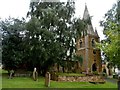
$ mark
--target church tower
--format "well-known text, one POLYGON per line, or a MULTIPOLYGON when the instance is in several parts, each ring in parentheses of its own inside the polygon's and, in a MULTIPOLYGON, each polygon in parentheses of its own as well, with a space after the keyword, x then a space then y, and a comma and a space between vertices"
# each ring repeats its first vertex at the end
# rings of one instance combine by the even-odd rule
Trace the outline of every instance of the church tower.
POLYGON ((91 72, 96 71, 101 72, 102 68, 101 59, 101 54, 100 49, 97 49, 96 46, 95 42, 100 42, 99 38, 100 39, 96 29, 95 28, 95 32, 94 30, 91 22, 91 18, 88 11, 87 5, 85 5, 85 8, 83 16, 83 20, 87 22, 87 24, 86 29, 82 32, 82 36, 77 40, 76 45, 77 50, 76 51, 76 55, 81 56, 83 60, 82 67, 82 71, 85 72, 89 72, 87 71, 91 72))

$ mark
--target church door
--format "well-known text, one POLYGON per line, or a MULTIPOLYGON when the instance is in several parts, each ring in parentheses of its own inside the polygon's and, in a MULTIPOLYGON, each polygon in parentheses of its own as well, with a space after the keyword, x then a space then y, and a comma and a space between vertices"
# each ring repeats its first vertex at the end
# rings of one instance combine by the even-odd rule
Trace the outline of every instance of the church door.
POLYGON ((97 71, 97 66, 95 62, 92 66, 92 71, 97 71))

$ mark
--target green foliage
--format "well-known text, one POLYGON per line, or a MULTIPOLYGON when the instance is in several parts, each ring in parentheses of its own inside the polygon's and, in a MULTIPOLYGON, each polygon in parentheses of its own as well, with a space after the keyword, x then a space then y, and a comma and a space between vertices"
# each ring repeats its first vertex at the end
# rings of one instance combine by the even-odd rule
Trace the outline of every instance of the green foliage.
POLYGON ((95 75, 99 75, 98 72, 99 71, 94 71, 93 74, 95 75))
POLYGON ((7 19, 9 20, 1 21, 1 32, 3 33, 2 38, 2 51, 3 49, 2 56, 2 61, 3 65, 7 68, 5 69, 10 69, 17 68, 22 61, 24 50, 22 42, 22 38, 20 32, 24 30, 25 30, 25 23, 24 19, 22 20, 20 20, 12 18, 7 19))
POLYGON ((106 35, 106 39, 102 41, 100 45, 98 45, 104 52, 104 54, 108 57, 110 62, 111 62, 115 65, 120 66, 120 62, 119 58, 120 52, 119 54, 120 50, 120 39, 119 41, 120 35, 120 22, 119 15, 120 17, 119 13, 120 5, 119 6, 120 1, 119 2, 118 0, 117 5, 112 6, 114 7, 108 11, 106 15, 105 13, 105 17, 104 19, 101 23, 101 24, 104 28, 104 34, 106 35))
POLYGON ((85 26, 83 21, 79 19, 73 17, 75 13, 75 3, 73 2, 44 2, 40 1, 42 2, 31 2, 30 5, 30 10, 27 15, 31 18, 29 20, 27 23, 25 20, 11 19, 4 21, 1 22, 1 27, 3 34, 3 63, 6 69, 8 70, 13 68, 16 69, 21 68, 29 70, 33 70, 34 67, 36 67, 39 73, 45 74, 45 72, 50 69, 48 68, 50 67, 56 63, 59 65, 63 65, 63 61, 66 60, 71 60, 72 56, 73 56, 73 52, 75 49, 75 40, 76 38, 81 36, 81 32, 84 28, 85 26), (68 50, 69 51, 69 55, 67 55, 68 50))
MULTIPOLYGON (((34 38, 35 34, 39 38, 40 35, 41 39, 35 42, 38 43, 38 47, 36 47, 37 50, 40 46, 41 47, 39 51, 43 51, 38 54, 40 55, 35 54, 34 57, 35 59, 35 56, 38 57, 38 60, 36 61, 40 60, 40 61, 39 65, 42 66, 42 69, 48 69, 49 67, 50 66, 55 63, 61 64, 61 63, 66 56, 66 53, 69 47, 70 46, 68 46, 71 40, 70 30, 67 26, 67 23, 72 21, 70 20, 74 11, 71 10, 73 10, 72 4, 71 2, 71 6, 69 2, 65 5, 65 3, 55 2, 56 3, 48 2, 39 2, 41 3, 36 3, 36 5, 33 3, 31 3, 31 11, 27 14, 31 16, 31 21, 28 22, 28 30, 33 36, 34 38)), ((34 44, 35 46, 35 43, 34 44)))
POLYGON ((83 61, 83 57, 81 55, 79 56, 75 55, 74 58, 75 61, 79 61, 82 66, 83 61))
MULTIPOLYGON (((76 19, 73 17, 75 12, 75 6, 74 8, 75 3, 73 2, 54 2, 40 2, 36 3, 32 2, 30 6, 31 8, 29 12, 28 13, 28 17, 29 15, 31 19, 28 23, 28 29, 29 33, 30 33, 34 36, 41 36, 41 38, 38 42, 40 43, 39 48, 41 45, 41 49, 45 49, 44 50, 40 56, 39 54, 39 56, 43 58, 40 58, 38 59, 40 60, 42 59, 42 65, 40 62, 39 64, 45 68, 48 69, 48 67, 55 63, 56 63, 59 65, 63 65, 63 60, 71 60, 73 53, 73 52, 75 49, 75 45, 74 38, 75 40, 77 35, 79 31, 79 35, 80 34, 84 27, 82 24, 83 24, 82 20, 78 19, 76 19), (67 55, 67 53, 69 50, 69 55, 67 55), (45 65, 45 62, 49 62, 47 63, 45 65)), ((38 55, 37 54, 36 57, 38 56, 38 55)))

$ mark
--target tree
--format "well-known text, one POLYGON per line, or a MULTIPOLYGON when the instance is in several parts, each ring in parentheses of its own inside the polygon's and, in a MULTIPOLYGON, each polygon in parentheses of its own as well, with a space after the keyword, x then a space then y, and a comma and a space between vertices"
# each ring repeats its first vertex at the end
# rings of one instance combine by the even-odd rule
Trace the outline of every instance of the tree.
POLYGON ((10 69, 13 68, 17 69, 21 67, 24 69, 32 71, 34 67, 36 67, 39 73, 43 74, 43 75, 48 71, 50 67, 56 63, 59 65, 65 66, 64 61, 65 60, 70 60, 73 58, 73 54, 75 49, 75 41, 81 34, 81 32, 84 28, 84 22, 80 19, 74 18, 75 11, 74 2, 47 2, 39 1, 41 2, 32 2, 30 5, 30 10, 27 15, 30 17, 28 22, 24 21, 25 20, 12 19, 1 22, 1 28, 3 32, 3 64, 5 65, 6 69, 10 69), (67 52, 69 52, 69 55, 67 55, 67 52))
POLYGON ((119 54, 120 50, 120 39, 119 41, 120 35, 120 16, 119 18, 120 14, 120 1, 118 1, 116 6, 116 4, 115 4, 112 9, 109 10, 105 15, 105 17, 103 21, 101 21, 101 26, 103 26, 104 30, 104 34, 106 35, 106 39, 102 41, 100 45, 99 45, 102 50, 103 50, 105 54, 109 59, 108 58, 109 62, 113 63, 113 65, 118 65, 116 66, 120 67, 120 62, 119 58, 120 52, 119 54))
POLYGON ((24 49, 22 44, 22 40, 23 36, 22 38, 21 33, 23 31, 25 31, 25 21, 24 19, 20 20, 19 19, 9 18, 8 20, 6 19, 5 21, 1 21, 0 26, 1 26, 2 38, 2 62, 5 68, 5 69, 9 70, 11 69, 15 69, 19 67, 19 66, 22 62, 22 60, 24 52, 23 53, 24 49))
MULTIPOLYGON (((41 68, 43 69, 47 68, 48 70, 48 66, 50 66, 55 63, 59 64, 57 65, 62 65, 64 59, 65 60, 71 60, 73 53, 75 49, 75 41, 78 30, 79 32, 79 37, 82 30, 80 26, 79 25, 83 24, 82 20, 75 19, 73 16, 74 16, 75 11, 74 2, 53 2, 44 2, 40 1, 42 2, 33 2, 30 4, 30 8, 31 8, 29 12, 28 13, 28 17, 32 18, 31 19, 30 22, 27 23, 29 24, 28 27, 29 34, 30 36, 30 32, 32 37, 36 36, 39 37, 39 36, 41 37, 40 41, 35 42, 38 43, 36 42, 42 43, 37 46, 39 46, 38 48, 42 45, 41 49, 45 48, 44 49, 44 52, 42 52, 42 55, 38 54, 42 57, 44 57, 42 60, 44 61, 43 66, 45 68, 41 68), (67 53, 69 50, 69 55, 67 55, 67 53), (51 62, 52 63, 47 63, 47 62, 51 62), (54 53, 53 54, 53 55, 50 54, 54 53), (48 52, 50 53, 45 53, 48 52), (54 62, 53 60, 54 57, 54 62)), ((41 60, 41 58, 39 58, 40 62, 41 60)), ((35 43, 34 44, 35 46, 35 43)))

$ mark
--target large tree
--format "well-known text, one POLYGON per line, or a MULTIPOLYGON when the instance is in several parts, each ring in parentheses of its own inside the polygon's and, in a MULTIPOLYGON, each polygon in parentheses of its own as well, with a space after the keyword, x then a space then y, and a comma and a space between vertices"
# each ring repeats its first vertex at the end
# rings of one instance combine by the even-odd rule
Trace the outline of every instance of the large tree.
POLYGON ((73 2, 46 2, 40 1, 42 2, 31 2, 30 6, 30 10, 28 13, 29 21, 27 22, 23 21, 25 20, 11 19, 5 22, 1 22, 1 28, 4 34, 3 35, 3 64, 5 65, 6 69, 10 69, 14 68, 16 69, 21 67, 28 70, 32 70, 35 66, 40 73, 41 71, 41 74, 45 74, 45 73, 50 67, 56 63, 59 65, 57 66, 62 65, 63 67, 67 64, 64 64, 64 60, 70 60, 72 59, 74 55, 75 45, 75 40, 81 35, 81 31, 84 30, 85 25, 83 21, 80 19, 74 18, 75 10, 75 3, 73 2))
POLYGON ((112 9, 111 9, 106 13, 103 21, 101 21, 101 26, 103 26, 104 30, 104 34, 106 35, 106 39, 102 41, 102 45, 101 43, 100 48, 104 51, 104 55, 106 56, 108 61, 112 63, 114 64, 112 65, 118 65, 116 66, 120 67, 120 62, 119 58, 120 54, 120 39, 119 41, 120 37, 120 1, 118 1, 117 4, 114 5, 112 9))
MULTIPOLYGON (((74 4, 76 3, 72 2, 51 2, 32 2, 30 5, 31 8, 29 12, 28 11, 28 16, 30 17, 32 21, 28 22, 28 27, 29 35, 32 36, 32 37, 37 36, 38 38, 41 37, 40 41, 37 41, 42 44, 39 44, 38 47, 39 49, 41 45, 41 49, 44 49, 44 54, 43 52, 38 54, 37 56, 38 58, 38 55, 41 56, 39 59, 41 62, 45 62, 43 63, 42 63, 44 68, 48 68, 48 66, 50 66, 55 63, 59 64, 63 66, 64 66, 63 61, 64 60, 71 60, 73 53, 75 49, 75 42, 76 36, 81 36, 80 35, 81 31, 83 30, 84 26, 82 20, 78 19, 76 19, 73 17, 75 13, 75 9, 74 4), (67 55, 67 52, 69 52, 69 55, 67 55), (80 27, 80 25, 83 26, 83 27, 80 27), (31 32, 31 35, 30 34, 31 32), (79 32, 79 35, 78 34, 79 32), (47 65, 44 65, 45 64, 47 65)), ((39 64, 39 65, 43 66, 40 64, 39 64)))
POLYGON ((1 28, 0 30, 2 34, 2 62, 4 66, 7 70, 11 69, 15 69, 19 67, 20 63, 22 63, 23 56, 24 52, 24 48, 22 42, 23 37, 21 33, 23 32, 21 31, 25 31, 25 21, 24 19, 20 20, 19 19, 9 18, 8 20, 6 19, 5 21, 1 21, 0 24, 0 28, 1 28))

